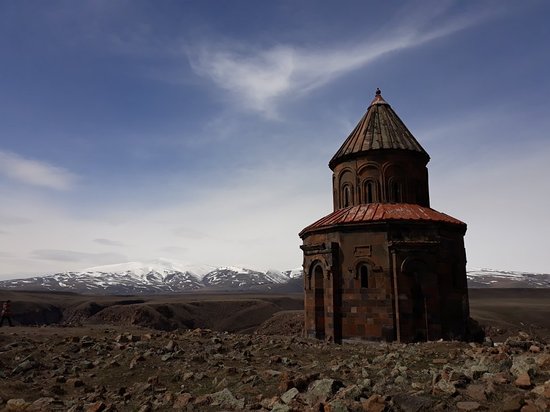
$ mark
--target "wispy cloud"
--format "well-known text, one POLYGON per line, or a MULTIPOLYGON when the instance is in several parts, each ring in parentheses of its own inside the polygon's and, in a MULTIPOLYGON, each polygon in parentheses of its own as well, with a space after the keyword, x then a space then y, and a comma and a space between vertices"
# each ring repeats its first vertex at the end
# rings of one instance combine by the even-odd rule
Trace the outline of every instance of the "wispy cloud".
POLYGON ((179 254, 183 254, 187 252, 188 250, 188 248, 177 246, 167 246, 159 249, 158 250, 162 252, 166 252, 174 255, 179 254))
POLYGON ((0 224, 3 225, 18 225, 27 224, 32 222, 32 220, 27 218, 17 216, 9 215, 5 215, 0 213, 0 224))
POLYGON ((5 151, 0 151, 0 174, 21 183, 35 186, 39 186, 59 190, 67 190, 73 187, 76 180, 76 176, 67 170, 41 161, 25 158, 13 153, 5 151))
POLYGON ((49 260, 65 262, 87 262, 89 261, 105 263, 116 263, 127 260, 125 255, 114 253, 93 253, 73 251, 69 250, 47 249, 39 249, 31 252, 32 257, 45 260, 49 260))
POLYGON ((111 246, 124 246, 124 243, 118 241, 102 238, 101 238, 94 239, 94 242, 100 244, 100 245, 111 246))
MULTIPOLYGON (((199 75, 209 79, 218 87, 228 93, 230 98, 237 100, 243 108, 260 113, 268 117, 276 117, 278 108, 282 99, 302 96, 350 72, 373 62, 386 54, 415 47, 439 38, 445 37, 474 24, 486 17, 486 13, 479 13, 475 16, 461 16, 450 19, 438 18, 438 24, 427 24, 425 16, 411 19, 408 15, 408 22, 401 24, 392 24, 399 29, 384 31, 362 42, 351 44, 340 44, 331 48, 306 48, 285 44, 281 44, 266 48, 261 48, 243 44, 220 44, 204 43, 198 47, 188 47, 186 50, 192 69, 199 75)), ((433 21, 440 16, 429 15, 433 21)))
POLYGON ((207 235, 199 231, 185 227, 178 227, 173 230, 173 232, 176 236, 185 238, 194 239, 202 239, 206 237, 207 235))

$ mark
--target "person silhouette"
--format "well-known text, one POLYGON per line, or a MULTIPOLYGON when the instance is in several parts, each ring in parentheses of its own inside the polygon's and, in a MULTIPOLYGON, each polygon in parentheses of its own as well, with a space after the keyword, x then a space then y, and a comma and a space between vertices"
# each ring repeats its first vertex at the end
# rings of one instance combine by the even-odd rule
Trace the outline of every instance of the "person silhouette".
POLYGON ((11 302, 12 301, 9 300, 5 301, 2 307, 2 309, 0 321, 0 328, 3 324, 5 319, 7 319, 9 326, 13 326, 11 319, 11 302))

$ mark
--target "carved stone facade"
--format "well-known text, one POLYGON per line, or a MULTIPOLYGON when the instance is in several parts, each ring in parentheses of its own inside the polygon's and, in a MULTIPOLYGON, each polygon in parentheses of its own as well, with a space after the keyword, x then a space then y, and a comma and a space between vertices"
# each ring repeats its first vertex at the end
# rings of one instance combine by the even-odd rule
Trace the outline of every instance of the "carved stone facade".
POLYGON ((466 258, 463 239, 466 229, 465 223, 429 208, 428 172, 426 166, 430 158, 378 91, 376 97, 359 123, 329 163, 333 173, 333 194, 334 212, 305 228, 300 234, 304 256, 305 326, 308 336, 339 342, 343 339, 396 340, 405 342, 425 340, 460 338, 465 336, 469 315, 469 309, 466 279, 466 258))

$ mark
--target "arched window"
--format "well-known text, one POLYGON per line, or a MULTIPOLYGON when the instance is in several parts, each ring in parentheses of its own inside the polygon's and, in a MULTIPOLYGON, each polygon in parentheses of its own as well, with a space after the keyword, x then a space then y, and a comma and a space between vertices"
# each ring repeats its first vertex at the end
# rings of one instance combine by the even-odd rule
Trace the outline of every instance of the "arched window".
POLYGON ((391 202, 400 203, 403 201, 402 194, 402 186, 401 182, 400 182, 393 180, 390 183, 390 200, 391 202))
POLYGON ((345 185, 343 186, 342 201, 342 207, 347 207, 351 205, 351 201, 352 197, 350 185, 345 185))
POLYGON ((378 187, 375 181, 369 180, 365 182, 364 187, 364 199, 365 203, 372 203, 378 201, 377 187, 378 187))
POLYGON ((361 288, 369 288, 369 273, 367 265, 364 264, 359 266, 359 276, 360 280, 361 288))

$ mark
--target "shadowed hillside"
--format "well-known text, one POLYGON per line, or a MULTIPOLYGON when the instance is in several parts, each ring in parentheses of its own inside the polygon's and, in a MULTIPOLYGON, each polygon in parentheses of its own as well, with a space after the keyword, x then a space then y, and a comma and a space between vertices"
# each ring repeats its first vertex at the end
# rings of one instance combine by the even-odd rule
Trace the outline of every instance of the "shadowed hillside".
POLYGON ((95 324, 109 324, 125 326, 142 326, 162 330, 205 328, 221 331, 236 332, 252 332, 263 322, 279 311, 290 310, 301 310, 303 306, 302 294, 279 295, 275 294, 218 294, 214 293, 206 294, 198 293, 131 297, 111 296, 96 296, 59 293, 1 291, 0 300, 12 300, 13 319, 16 324, 27 325, 59 324, 70 325, 95 324))

